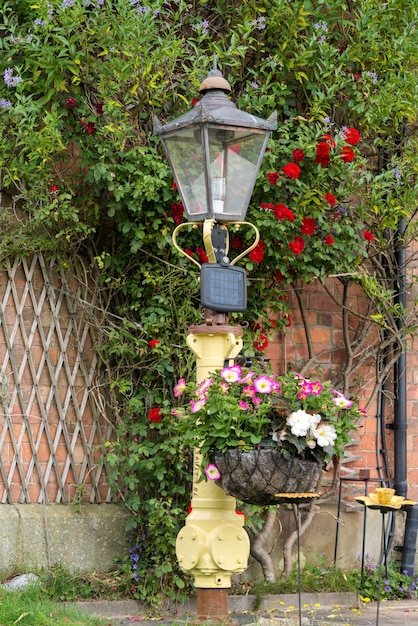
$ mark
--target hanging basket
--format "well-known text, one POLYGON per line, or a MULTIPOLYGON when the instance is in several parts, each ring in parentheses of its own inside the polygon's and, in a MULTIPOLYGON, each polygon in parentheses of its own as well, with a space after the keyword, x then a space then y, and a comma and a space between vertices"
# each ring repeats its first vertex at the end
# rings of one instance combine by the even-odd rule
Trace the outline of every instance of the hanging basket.
POLYGON ((285 460, 279 450, 269 449, 256 449, 248 451, 243 451, 239 449, 231 449, 224 452, 216 452, 213 456, 213 461, 221 473, 221 478, 216 482, 228 494, 244 502, 261 505, 277 504, 279 500, 273 496, 278 493, 307 493, 315 491, 319 481, 322 467, 319 463, 312 461, 306 461, 295 458, 285 460))

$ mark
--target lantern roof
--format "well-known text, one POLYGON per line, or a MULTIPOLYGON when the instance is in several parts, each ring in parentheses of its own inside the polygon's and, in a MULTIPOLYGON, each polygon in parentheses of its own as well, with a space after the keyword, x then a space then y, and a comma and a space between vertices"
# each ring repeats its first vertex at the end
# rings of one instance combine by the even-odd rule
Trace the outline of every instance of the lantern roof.
POLYGON ((242 111, 226 96, 226 92, 230 92, 232 88, 216 67, 216 58, 214 66, 200 86, 200 91, 203 96, 193 109, 164 125, 154 115, 154 134, 159 135, 169 133, 190 126, 206 124, 214 124, 272 131, 277 129, 277 113, 275 112, 266 120, 252 114, 242 111))

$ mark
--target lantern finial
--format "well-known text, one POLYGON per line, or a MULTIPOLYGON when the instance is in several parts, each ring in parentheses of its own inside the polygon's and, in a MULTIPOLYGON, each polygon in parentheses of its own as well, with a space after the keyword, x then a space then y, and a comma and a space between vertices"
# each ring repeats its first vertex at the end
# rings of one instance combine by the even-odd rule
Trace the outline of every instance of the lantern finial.
POLYGON ((217 68, 217 56, 218 55, 214 54, 213 61, 213 68, 208 74, 205 80, 201 83, 199 91, 203 94, 210 90, 214 89, 218 89, 223 91, 226 93, 231 93, 231 87, 227 80, 223 78, 222 74, 217 68))

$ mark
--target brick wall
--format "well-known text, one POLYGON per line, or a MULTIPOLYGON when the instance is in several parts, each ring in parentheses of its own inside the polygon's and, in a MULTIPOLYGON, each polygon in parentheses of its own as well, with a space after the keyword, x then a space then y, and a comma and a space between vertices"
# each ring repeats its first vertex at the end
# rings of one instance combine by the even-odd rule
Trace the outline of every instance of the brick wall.
MULTIPOLYGON (((308 324, 311 342, 311 354, 309 352, 297 298, 294 291, 289 290, 291 312, 290 317, 291 323, 284 332, 277 332, 272 338, 264 355, 270 358, 275 372, 285 371, 290 367, 297 370, 311 357, 314 370, 316 366, 323 378, 333 377, 347 357, 344 341, 341 307, 335 302, 341 300, 343 287, 339 281, 329 279, 324 288, 317 280, 309 285, 298 284, 299 295, 306 309, 305 318, 308 324)), ((357 386, 350 390, 358 395, 360 407, 367 407, 368 412, 355 436, 356 444, 348 448, 348 457, 342 466, 342 476, 357 478, 361 470, 369 470, 371 479, 394 479, 394 429, 384 427, 393 423, 394 400, 393 395, 394 390, 391 375, 384 391, 384 417, 382 421, 378 418, 382 410, 377 397, 371 399, 375 378, 375 358, 368 358, 359 370, 355 381, 357 386)), ((408 497, 418 500, 418 366, 417 341, 409 341, 407 348, 407 465, 408 497)), ((349 311, 365 313, 367 304, 360 287, 350 287, 348 303, 349 311)), ((356 316, 348 313, 349 336, 353 338, 359 323, 356 316)), ((344 483, 344 489, 351 494, 364 489, 364 483, 344 483)), ((378 334, 371 329, 367 334, 367 339, 362 349, 378 341, 378 334)), ((413 290, 408 290, 408 308, 412 312, 414 295, 413 290)), ((378 485, 374 482, 373 489, 378 485)))

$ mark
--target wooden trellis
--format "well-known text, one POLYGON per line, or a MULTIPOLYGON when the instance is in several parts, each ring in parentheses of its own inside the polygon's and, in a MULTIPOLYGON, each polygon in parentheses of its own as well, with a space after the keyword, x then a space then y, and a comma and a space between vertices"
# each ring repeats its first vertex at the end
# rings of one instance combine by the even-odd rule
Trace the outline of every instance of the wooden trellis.
POLYGON ((28 259, 7 260, 0 272, 0 503, 68 503, 76 497, 92 503, 110 502, 112 498, 106 479, 106 468, 100 463, 102 443, 112 437, 113 428, 102 407, 99 385, 98 357, 95 348, 95 328, 92 324, 95 293, 84 279, 79 281, 74 273, 68 278, 65 273, 58 271, 55 260, 46 261, 40 253, 28 259))

